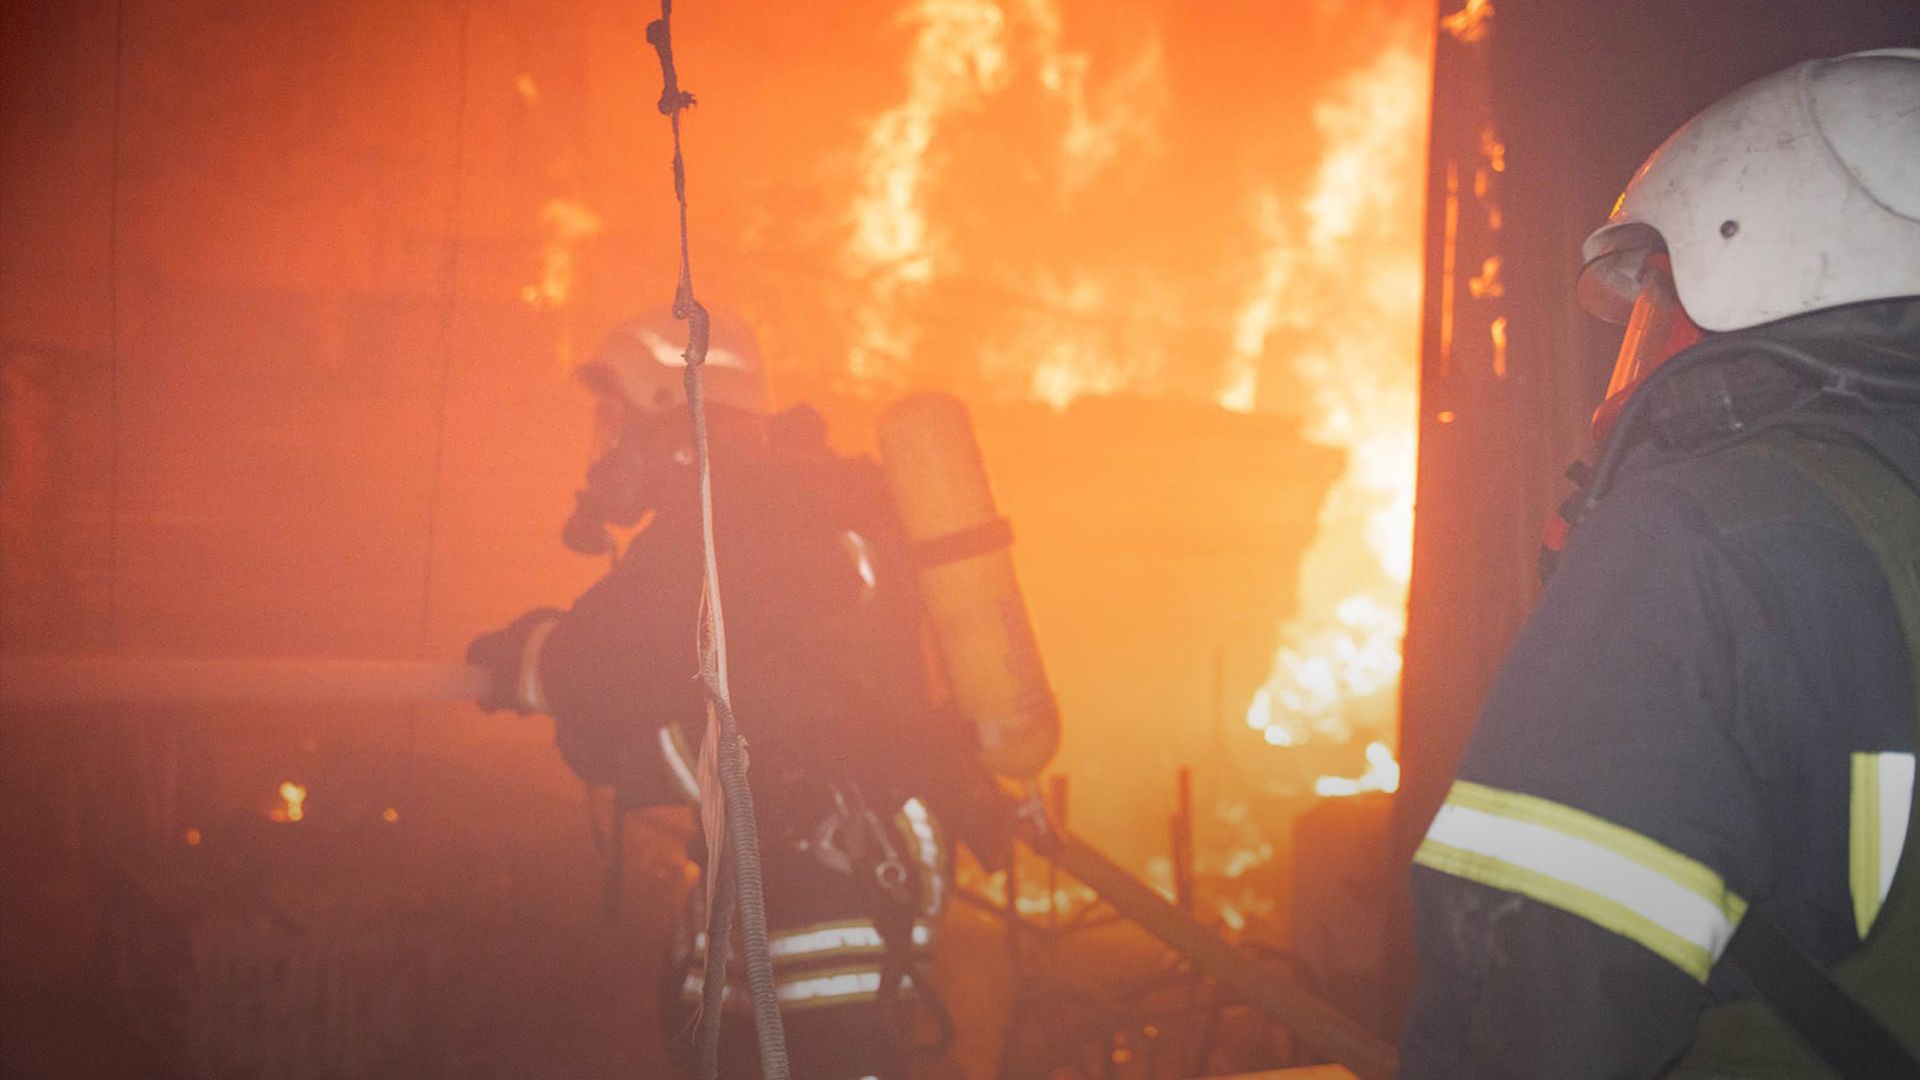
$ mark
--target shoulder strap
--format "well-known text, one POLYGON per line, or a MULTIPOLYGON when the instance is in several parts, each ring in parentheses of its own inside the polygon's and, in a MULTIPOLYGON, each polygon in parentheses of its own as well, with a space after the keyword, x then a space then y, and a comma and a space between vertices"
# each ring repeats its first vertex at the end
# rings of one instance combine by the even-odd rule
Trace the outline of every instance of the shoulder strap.
MULTIPOLYGON (((1729 946, 1729 953, 1772 1008, 1829 1066, 1848 1078, 1920 1078, 1920 1059, 1839 981, 1815 964, 1764 912, 1749 912, 1729 946)), ((1916 730, 1920 732, 1920 561, 1920 498, 1888 464, 1866 449, 1847 443, 1786 436, 1762 438, 1754 448, 1782 459, 1815 484, 1852 525, 1879 561, 1895 603, 1916 678, 1916 730)), ((1920 931, 1920 839, 1915 836, 1905 845, 1887 902, 1860 952, 1905 952, 1894 939, 1920 931)), ((1920 816, 1920 793, 1909 815, 1920 816)), ((1920 963, 1908 955, 1904 965, 1920 963)))

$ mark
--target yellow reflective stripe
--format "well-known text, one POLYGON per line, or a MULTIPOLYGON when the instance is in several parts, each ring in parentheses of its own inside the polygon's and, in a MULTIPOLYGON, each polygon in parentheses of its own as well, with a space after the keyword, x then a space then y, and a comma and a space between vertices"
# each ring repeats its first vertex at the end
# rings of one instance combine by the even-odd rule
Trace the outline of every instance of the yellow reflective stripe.
POLYGON ((1880 908, 1879 884, 1879 773, 1873 754, 1852 754, 1852 770, 1850 824, 1850 886, 1858 935, 1864 940, 1880 908))
POLYGON ((1644 946, 1703 982, 1745 913, 1745 903, 1711 869, 1648 838, 1581 811, 1545 799, 1458 781, 1433 823, 1414 861, 1430 868, 1526 896, 1581 917, 1644 946))
POLYGON ((1649 949, 1704 984, 1715 961, 1707 948, 1687 940, 1620 903, 1529 869, 1426 839, 1413 859, 1417 864, 1529 898, 1573 914, 1649 949))
POLYGON ((1455 781, 1446 802, 1518 820, 1529 821, 1615 852, 1686 888, 1720 909, 1735 924, 1745 913, 1745 902, 1727 890, 1722 877, 1705 865, 1644 836, 1583 811, 1539 797, 1497 789, 1467 781, 1455 781))
POLYGON ((1889 893, 1906 840, 1914 786, 1915 756, 1907 753, 1854 753, 1851 757, 1849 880, 1857 931, 1863 940, 1871 929, 1889 893))

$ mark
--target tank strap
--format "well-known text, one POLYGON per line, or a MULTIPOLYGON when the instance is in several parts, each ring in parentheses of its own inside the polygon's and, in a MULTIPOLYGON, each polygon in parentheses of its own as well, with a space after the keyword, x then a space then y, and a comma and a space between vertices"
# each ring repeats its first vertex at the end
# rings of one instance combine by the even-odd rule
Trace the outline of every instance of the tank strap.
MULTIPOLYGON (((1920 901, 1920 844, 1910 840, 1904 847, 1887 900, 1861 947, 1824 973, 1762 912, 1749 912, 1728 952, 1759 989, 1764 1001, 1745 1001, 1710 1009, 1702 1018, 1696 1044, 1670 1076, 1799 1077, 1821 1073, 1820 1060, 1846 1077, 1920 1077, 1914 1049, 1920 1039, 1920 901)), ((1734 450, 1780 459, 1815 486, 1850 523, 1875 556, 1887 580, 1907 645, 1915 688, 1915 731, 1920 738, 1920 498, 1887 463, 1863 446, 1777 430, 1734 450)), ((1920 811, 1919 790, 1909 815, 1920 811)))
POLYGON ((1010 522, 1004 516, 964 529, 915 543, 911 547, 911 558, 917 566, 924 568, 963 560, 1009 547, 1014 539, 1010 522))

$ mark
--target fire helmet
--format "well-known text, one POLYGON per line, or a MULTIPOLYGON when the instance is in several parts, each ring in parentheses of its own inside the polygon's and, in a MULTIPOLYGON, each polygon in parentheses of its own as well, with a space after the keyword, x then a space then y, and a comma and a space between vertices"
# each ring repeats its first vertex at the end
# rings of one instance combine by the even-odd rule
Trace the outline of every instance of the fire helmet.
MULTIPOLYGON (((664 309, 646 316, 623 322, 610 331, 591 358, 577 369, 579 378, 603 402, 642 412, 664 412, 685 404, 685 376, 688 327, 664 309)), ((710 344, 701 373, 705 402, 764 416, 770 408, 764 365, 752 331, 733 316, 717 311, 712 313, 710 344)))
POLYGON ((1885 49, 1805 62, 1751 83, 1703 110, 1674 132, 1638 169, 1605 224, 1586 238, 1579 292, 1582 304, 1599 317, 1629 324, 1595 431, 1654 367, 1707 332, 1729 332, 1856 303, 1920 296, 1920 49, 1885 49))

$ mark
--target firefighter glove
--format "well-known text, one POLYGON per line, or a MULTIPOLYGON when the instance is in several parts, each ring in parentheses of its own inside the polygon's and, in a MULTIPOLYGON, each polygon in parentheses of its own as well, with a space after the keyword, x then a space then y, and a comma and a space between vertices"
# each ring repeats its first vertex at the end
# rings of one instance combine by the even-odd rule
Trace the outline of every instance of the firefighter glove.
POLYGON ((540 654, 545 641, 562 613, 555 608, 537 608, 520 616, 503 628, 474 638, 465 652, 468 664, 485 669, 489 675, 489 690, 477 702, 483 709, 493 712, 511 710, 521 715, 549 710, 540 675, 540 654))

